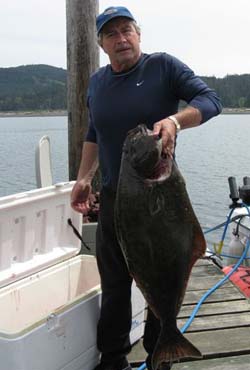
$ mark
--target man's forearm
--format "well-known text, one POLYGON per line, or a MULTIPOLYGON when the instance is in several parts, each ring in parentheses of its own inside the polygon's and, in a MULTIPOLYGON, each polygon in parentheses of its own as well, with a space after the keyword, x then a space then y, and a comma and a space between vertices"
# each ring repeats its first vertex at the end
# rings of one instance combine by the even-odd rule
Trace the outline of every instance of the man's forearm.
POLYGON ((84 178, 88 181, 91 182, 99 165, 98 158, 98 145, 92 142, 84 142, 82 150, 82 157, 78 173, 77 180, 80 180, 84 178))
POLYGON ((173 115, 175 116, 178 121, 181 127, 181 130, 188 128, 194 127, 200 125, 200 124, 202 120, 202 116, 199 110, 196 108, 189 106, 173 115))

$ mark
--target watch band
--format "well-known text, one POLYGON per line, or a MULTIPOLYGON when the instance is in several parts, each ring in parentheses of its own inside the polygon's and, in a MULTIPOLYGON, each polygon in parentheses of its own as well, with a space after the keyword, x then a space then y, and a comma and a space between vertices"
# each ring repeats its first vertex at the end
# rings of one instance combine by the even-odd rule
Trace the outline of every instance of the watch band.
POLYGON ((178 121, 175 116, 169 116, 168 119, 172 120, 176 127, 176 134, 178 134, 180 132, 181 128, 181 127, 178 121))

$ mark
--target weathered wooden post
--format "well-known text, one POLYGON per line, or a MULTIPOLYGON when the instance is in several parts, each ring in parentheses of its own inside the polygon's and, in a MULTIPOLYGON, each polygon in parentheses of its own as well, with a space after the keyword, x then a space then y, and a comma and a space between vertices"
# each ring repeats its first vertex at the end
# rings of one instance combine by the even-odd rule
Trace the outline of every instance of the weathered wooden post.
POLYGON ((99 48, 97 44, 95 18, 98 11, 98 0, 66 0, 67 37, 67 58, 68 80, 68 95, 67 99, 68 119, 68 134, 69 156, 69 179, 74 180, 76 179, 81 157, 82 146, 87 127, 88 117, 88 113, 86 107, 87 90, 90 76, 99 66, 99 48))

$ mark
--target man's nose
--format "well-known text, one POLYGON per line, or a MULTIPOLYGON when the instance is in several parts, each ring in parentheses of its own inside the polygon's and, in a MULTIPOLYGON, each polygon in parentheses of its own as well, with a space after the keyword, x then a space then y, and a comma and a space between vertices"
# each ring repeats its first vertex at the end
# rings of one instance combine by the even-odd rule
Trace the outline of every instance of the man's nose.
POLYGON ((117 41, 120 42, 126 42, 127 40, 125 36, 122 32, 118 32, 117 35, 117 41))

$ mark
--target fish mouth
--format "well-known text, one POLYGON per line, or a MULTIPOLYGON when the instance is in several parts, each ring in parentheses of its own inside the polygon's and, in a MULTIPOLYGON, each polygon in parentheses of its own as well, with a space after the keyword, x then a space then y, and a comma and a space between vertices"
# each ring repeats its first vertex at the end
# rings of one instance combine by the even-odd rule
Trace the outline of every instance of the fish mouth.
MULTIPOLYGON (((152 173, 149 175, 145 181, 147 184, 158 183, 164 182, 164 181, 170 177, 172 169, 172 165, 173 157, 163 151, 162 140, 160 137, 155 137, 157 149, 159 153, 159 159, 154 168, 152 173)), ((152 131, 148 130, 148 134, 152 136, 152 131)))
MULTIPOLYGON (((146 125, 142 124, 136 127, 128 132, 128 137, 131 147, 136 146, 142 150, 138 150, 135 156, 135 160, 131 162, 133 167, 137 170, 138 174, 142 177, 145 184, 149 185, 155 183, 160 183, 164 181, 170 177, 172 169, 173 159, 172 155, 163 151, 163 147, 162 140, 161 136, 154 134, 152 130, 148 129, 146 125)), ((133 158, 133 155, 130 157, 133 158)))

